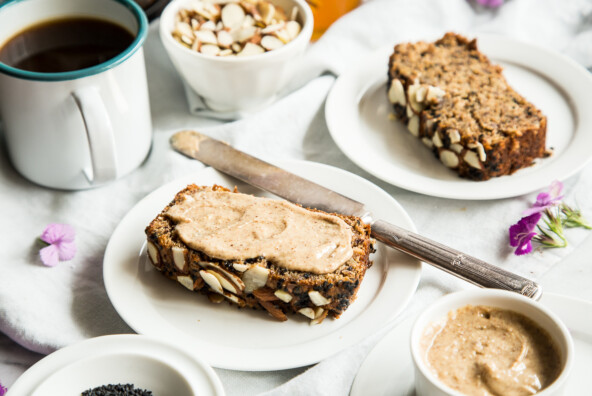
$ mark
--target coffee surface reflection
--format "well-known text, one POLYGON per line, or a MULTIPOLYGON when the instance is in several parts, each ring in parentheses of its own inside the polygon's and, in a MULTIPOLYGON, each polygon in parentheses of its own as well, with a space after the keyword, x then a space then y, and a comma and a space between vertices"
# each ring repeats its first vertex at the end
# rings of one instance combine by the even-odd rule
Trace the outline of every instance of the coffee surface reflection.
POLYGON ((98 19, 81 17, 52 20, 34 25, 18 33, 4 44, 0 50, 0 62, 19 69, 35 72, 50 73, 74 71, 94 66, 109 60, 121 53, 134 41, 134 35, 126 29, 112 22, 98 19))

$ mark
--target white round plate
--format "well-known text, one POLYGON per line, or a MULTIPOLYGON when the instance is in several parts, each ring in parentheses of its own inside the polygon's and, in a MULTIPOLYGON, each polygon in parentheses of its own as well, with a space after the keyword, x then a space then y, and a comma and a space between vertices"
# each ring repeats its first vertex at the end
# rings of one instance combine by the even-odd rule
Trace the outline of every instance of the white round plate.
POLYGON ((445 198, 479 200, 504 198, 522 195, 548 186, 554 180, 563 180, 581 169, 592 157, 592 112, 588 109, 592 99, 592 75, 575 61, 549 50, 501 37, 484 36, 478 38, 478 48, 495 63, 503 66, 505 77, 515 90, 537 106, 547 117, 547 147, 553 148, 554 154, 549 158, 537 160, 533 166, 522 169, 511 175, 478 182, 459 178, 457 173, 445 167, 420 140, 412 136, 399 121, 388 119, 392 108, 386 96, 388 60, 394 46, 381 49, 339 77, 328 96, 325 111, 328 128, 333 139, 346 156, 363 169, 389 183, 414 192, 445 198))
POLYGON ((168 343, 147 336, 127 334, 98 337, 80 342, 59 350, 42 359, 26 371, 10 388, 10 395, 42 396, 49 395, 78 396, 84 391, 107 384, 133 384, 135 388, 150 390, 156 395, 163 394, 172 394, 180 396, 195 396, 200 395, 221 396, 225 394, 221 383, 213 369, 205 364, 198 356, 168 343))
MULTIPOLYGON (((173 198, 176 193, 189 184, 207 185, 218 184, 230 188, 237 186, 241 192, 264 196, 270 195, 207 167, 201 172, 172 182, 158 189, 137 204, 123 219, 111 237, 104 257, 104 281, 109 298, 121 317, 138 333, 170 339, 181 345, 190 353, 199 353, 210 365, 221 368, 249 371, 286 369, 315 363, 349 346, 359 342, 385 325, 405 307, 416 290, 421 270, 420 262, 408 256, 382 246, 377 246, 377 253, 373 255, 374 266, 368 270, 359 290, 358 297, 338 320, 327 319, 320 325, 311 326, 308 319, 300 315, 292 315, 287 322, 278 322, 262 311, 238 308, 227 303, 213 304, 204 296, 187 290, 156 271, 146 258, 144 229, 173 198)), ((411 230, 415 227, 403 208, 389 195, 373 184, 353 174, 322 164, 300 161, 280 162, 283 168, 366 204, 376 216, 411 230)))
MULTIPOLYGON (((412 317, 407 319, 387 334, 380 342, 375 345, 362 364, 351 389, 350 396, 375 396, 379 395, 400 396, 410 396, 415 395, 414 381, 414 372, 409 343, 411 330, 416 317, 412 317)), ((567 395, 580 395, 589 394, 589 369, 592 365, 592 322, 590 318, 592 314, 592 303, 582 300, 550 293, 544 293, 541 302, 558 316, 568 328, 573 337, 576 354, 574 363, 565 393, 567 395)))

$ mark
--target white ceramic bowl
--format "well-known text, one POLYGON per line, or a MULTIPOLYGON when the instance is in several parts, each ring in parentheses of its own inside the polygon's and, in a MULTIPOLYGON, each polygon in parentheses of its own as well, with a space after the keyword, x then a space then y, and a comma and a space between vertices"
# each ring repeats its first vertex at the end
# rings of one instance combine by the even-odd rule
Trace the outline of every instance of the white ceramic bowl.
POLYGON ((160 19, 160 36, 166 50, 176 69, 183 79, 198 95, 202 97, 209 108, 215 111, 228 112, 244 110, 254 110, 265 106, 274 101, 280 91, 285 88, 297 71, 299 59, 308 46, 313 31, 313 18, 311 10, 305 0, 268 0, 273 4, 282 8, 289 13, 295 5, 298 9, 297 19, 303 28, 297 37, 280 48, 260 54, 241 57, 221 57, 204 55, 186 48, 175 40, 172 35, 176 16, 179 10, 189 7, 193 0, 173 0, 164 10, 160 19))
POLYGON ((416 320, 411 333, 411 352, 415 370, 415 386, 417 395, 442 396, 462 396, 461 393, 448 387, 436 378, 426 364, 420 343, 425 330, 429 325, 445 318, 449 312, 468 305, 484 305, 507 309, 517 312, 529 318, 547 331, 557 346, 562 360, 562 369, 558 378, 549 386, 535 395, 540 396, 555 396, 563 394, 569 373, 573 362, 574 350, 573 341, 567 328, 556 315, 539 303, 516 293, 507 291, 490 289, 479 289, 459 292, 446 295, 427 308, 416 320))

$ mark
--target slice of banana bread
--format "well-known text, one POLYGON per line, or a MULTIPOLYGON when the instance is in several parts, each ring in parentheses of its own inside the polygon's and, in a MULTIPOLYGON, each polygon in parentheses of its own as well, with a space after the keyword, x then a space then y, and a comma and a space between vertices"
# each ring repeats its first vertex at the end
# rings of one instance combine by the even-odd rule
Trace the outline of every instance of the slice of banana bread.
MULTIPOLYGON (((187 203, 199 199, 201 192, 211 191, 227 193, 231 191, 221 186, 205 187, 190 185, 177 194, 169 204, 146 228, 148 256, 154 266, 164 275, 191 290, 206 294, 212 302, 228 301, 238 306, 266 310, 276 319, 284 321, 289 313, 299 313, 309 318, 315 323, 319 323, 327 316, 338 318, 348 307, 354 299, 367 269, 372 265, 368 255, 374 251, 373 240, 370 236, 370 226, 365 224, 357 217, 332 214, 345 222, 351 239, 352 255, 333 272, 320 274, 287 269, 262 256, 237 259, 218 259, 191 247, 181 239, 175 212, 184 213, 187 203)), ((209 214, 205 212, 200 217, 200 221, 204 220, 209 214)), ((308 211, 329 215, 314 209, 308 211)), ((260 233, 267 233, 265 225, 260 233)), ((316 235, 310 235, 310 239, 314 239, 316 235)), ((235 189, 234 193, 242 195, 235 189)))
POLYGON ((461 177, 479 181, 513 173, 517 170, 531 165, 535 159, 548 156, 545 146, 547 118, 532 104, 527 101, 510 87, 502 74, 502 68, 491 63, 487 57, 478 51, 476 40, 469 40, 457 34, 447 33, 444 37, 433 43, 422 42, 397 44, 389 60, 388 83, 388 98, 393 105, 396 118, 405 123, 409 131, 426 145, 446 167, 456 170, 461 177))

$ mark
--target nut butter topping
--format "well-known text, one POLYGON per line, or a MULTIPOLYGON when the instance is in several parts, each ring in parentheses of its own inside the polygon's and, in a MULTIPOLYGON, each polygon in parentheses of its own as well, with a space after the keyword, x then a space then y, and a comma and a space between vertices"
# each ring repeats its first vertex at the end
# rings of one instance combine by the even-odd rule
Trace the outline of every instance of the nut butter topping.
POLYGON ((181 240, 190 247, 203 252, 212 257, 224 260, 248 259, 263 256, 276 265, 291 270, 321 274, 332 273, 352 256, 352 231, 344 221, 336 216, 308 210, 288 202, 223 191, 202 191, 186 197, 185 201, 170 208, 165 214, 176 223, 176 230, 181 240))
POLYGON ((557 347, 546 331, 528 318, 516 312, 487 306, 473 306, 469 305, 450 313, 445 323, 435 323, 425 331, 422 344, 425 349, 426 363, 438 378, 450 387, 464 394, 473 395, 520 396, 536 394, 554 381, 559 376, 561 360, 557 347))

